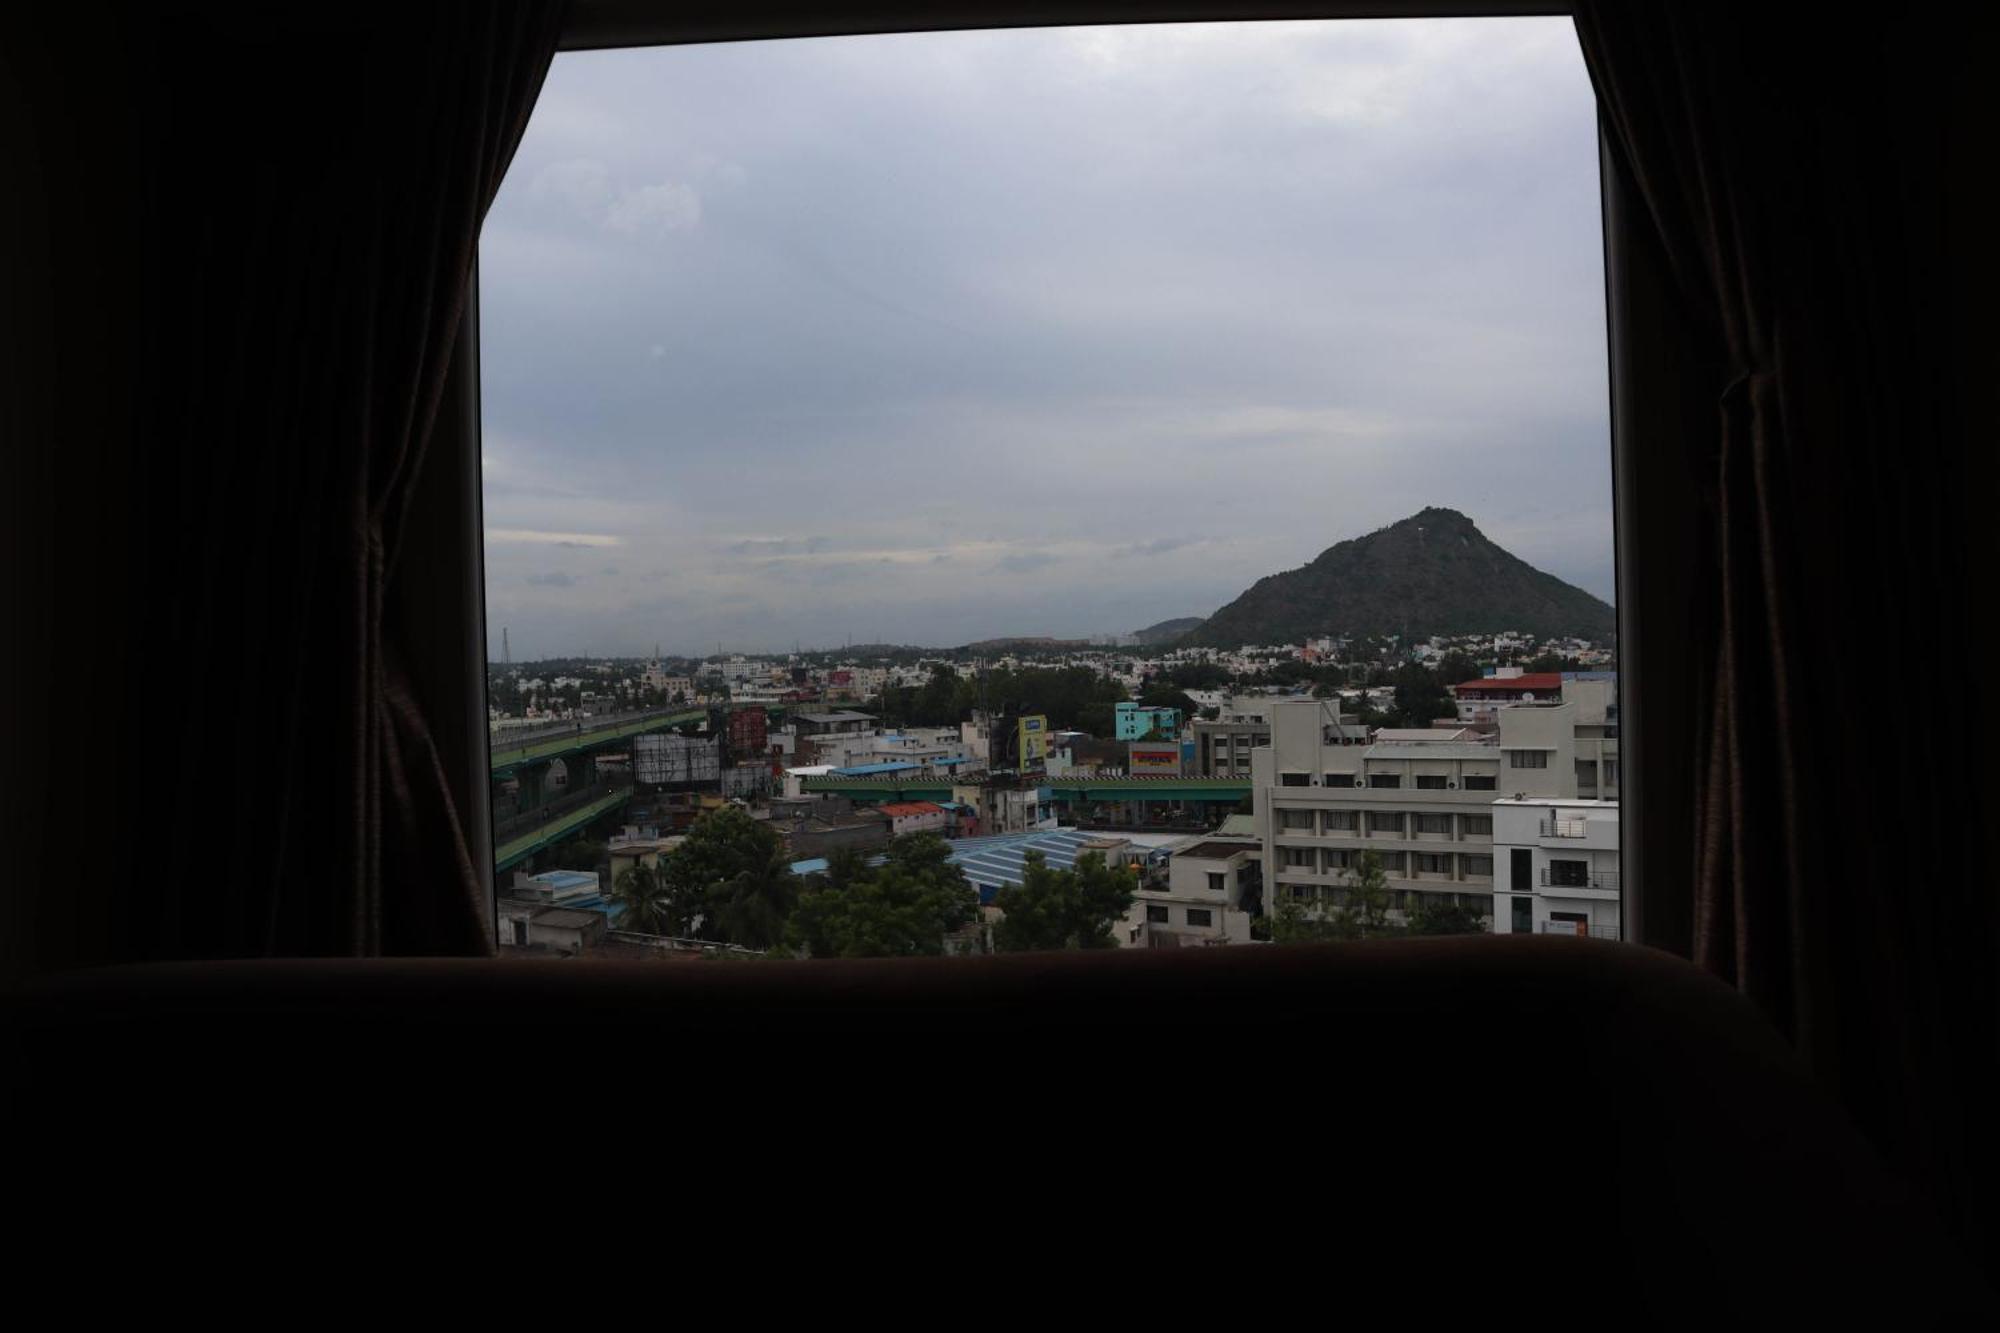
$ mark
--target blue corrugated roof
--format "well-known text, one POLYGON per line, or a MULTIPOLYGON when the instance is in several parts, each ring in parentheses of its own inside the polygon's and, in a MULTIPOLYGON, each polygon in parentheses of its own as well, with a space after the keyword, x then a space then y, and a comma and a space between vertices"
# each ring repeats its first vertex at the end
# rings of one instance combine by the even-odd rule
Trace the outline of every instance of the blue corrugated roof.
POLYGON ((1061 829, 950 840, 951 861, 960 866, 978 890, 982 904, 989 904, 1001 885, 1018 885, 1023 881, 1027 852, 1039 851, 1052 869, 1071 869, 1083 852, 1083 845, 1105 835, 1072 829, 1061 829))
POLYGON ((842 777, 868 776, 916 770, 921 765, 908 761, 894 761, 859 765, 832 769, 832 775, 842 777))

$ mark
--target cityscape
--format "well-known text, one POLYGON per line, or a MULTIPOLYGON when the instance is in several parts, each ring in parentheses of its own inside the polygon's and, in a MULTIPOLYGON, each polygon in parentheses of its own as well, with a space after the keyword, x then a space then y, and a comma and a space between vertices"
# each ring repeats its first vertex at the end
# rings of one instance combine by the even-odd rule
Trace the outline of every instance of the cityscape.
POLYGON ((679 961, 982 954, 1035 949, 1243 948, 1416 934, 1619 935, 1618 708, 1596 104, 1567 19, 1021 29, 573 53, 558 58, 481 239, 482 459, 496 932, 503 952, 679 961))
MULTIPOLYGON (((1199 642, 1209 618, 1189 618, 1088 642, 1025 638, 938 649, 885 645, 790 653, 491 663, 489 688, 499 940, 503 952, 568 956, 755 959, 975 954, 1022 949, 1251 946, 1415 934, 1508 933, 1619 937, 1617 660, 1610 640, 1509 630, 1403 636, 1351 633, 1225 648, 1199 642)), ((1347 559, 1405 528, 1473 527, 1461 514, 1429 510, 1322 556, 1347 559)), ((1437 610, 1402 600, 1398 614, 1424 622, 1437 610)))

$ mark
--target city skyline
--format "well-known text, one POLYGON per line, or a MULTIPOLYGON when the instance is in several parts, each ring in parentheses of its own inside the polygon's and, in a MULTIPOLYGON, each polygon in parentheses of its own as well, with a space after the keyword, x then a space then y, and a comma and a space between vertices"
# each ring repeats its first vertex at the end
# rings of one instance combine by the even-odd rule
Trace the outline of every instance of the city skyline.
POLYGON ((488 613, 493 655, 506 625, 515 657, 748 652, 881 641, 945 647, 1007 635, 1086 638, 1213 612, 1258 579, 1431 504, 1462 508, 1508 551, 1609 601, 1612 590, 1608 430, 1593 97, 1566 20, 1481 19, 913 34, 559 56, 481 244, 488 613))

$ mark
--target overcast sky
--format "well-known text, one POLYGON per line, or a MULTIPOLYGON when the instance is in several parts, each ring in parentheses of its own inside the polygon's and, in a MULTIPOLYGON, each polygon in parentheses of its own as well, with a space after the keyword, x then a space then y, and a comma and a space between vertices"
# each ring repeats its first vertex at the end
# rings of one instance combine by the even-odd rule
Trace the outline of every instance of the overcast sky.
POLYGON ((1433 503, 1461 509, 1512 552, 1609 600, 1613 591, 1605 340, 1594 104, 1570 22, 1559 18, 1149 26, 857 37, 560 54, 482 237, 481 297, 488 617, 495 658, 505 625, 515 659, 575 653, 765 651, 879 640, 942 645, 1007 634, 1092 635, 1213 611, 1257 579, 1433 503))

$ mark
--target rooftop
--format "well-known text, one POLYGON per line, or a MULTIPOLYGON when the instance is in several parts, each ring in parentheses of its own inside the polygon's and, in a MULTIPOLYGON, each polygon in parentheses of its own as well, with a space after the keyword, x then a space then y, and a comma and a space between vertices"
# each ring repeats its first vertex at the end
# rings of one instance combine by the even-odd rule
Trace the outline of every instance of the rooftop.
POLYGON ((886 761, 882 762, 835 768, 830 771, 833 776, 851 777, 880 776, 917 770, 922 766, 912 761, 886 761))
POLYGON ((1238 854, 1257 850, 1257 844, 1245 841, 1231 841, 1209 840, 1178 850, 1173 854, 1177 857, 1189 857, 1201 859, 1224 859, 1238 854))
POLYGON ((1493 693, 1560 692, 1563 676, 1559 673, 1525 673, 1514 677, 1486 677, 1462 682, 1452 687, 1457 693, 1493 693))
POLYGON ((536 913, 531 920, 533 925, 565 929, 583 929, 605 924, 605 915, 598 912, 560 908, 549 908, 536 913))
POLYGON ((882 813, 897 817, 919 816, 942 813, 943 809, 940 805, 930 802, 906 802, 886 803, 878 807, 882 813))

